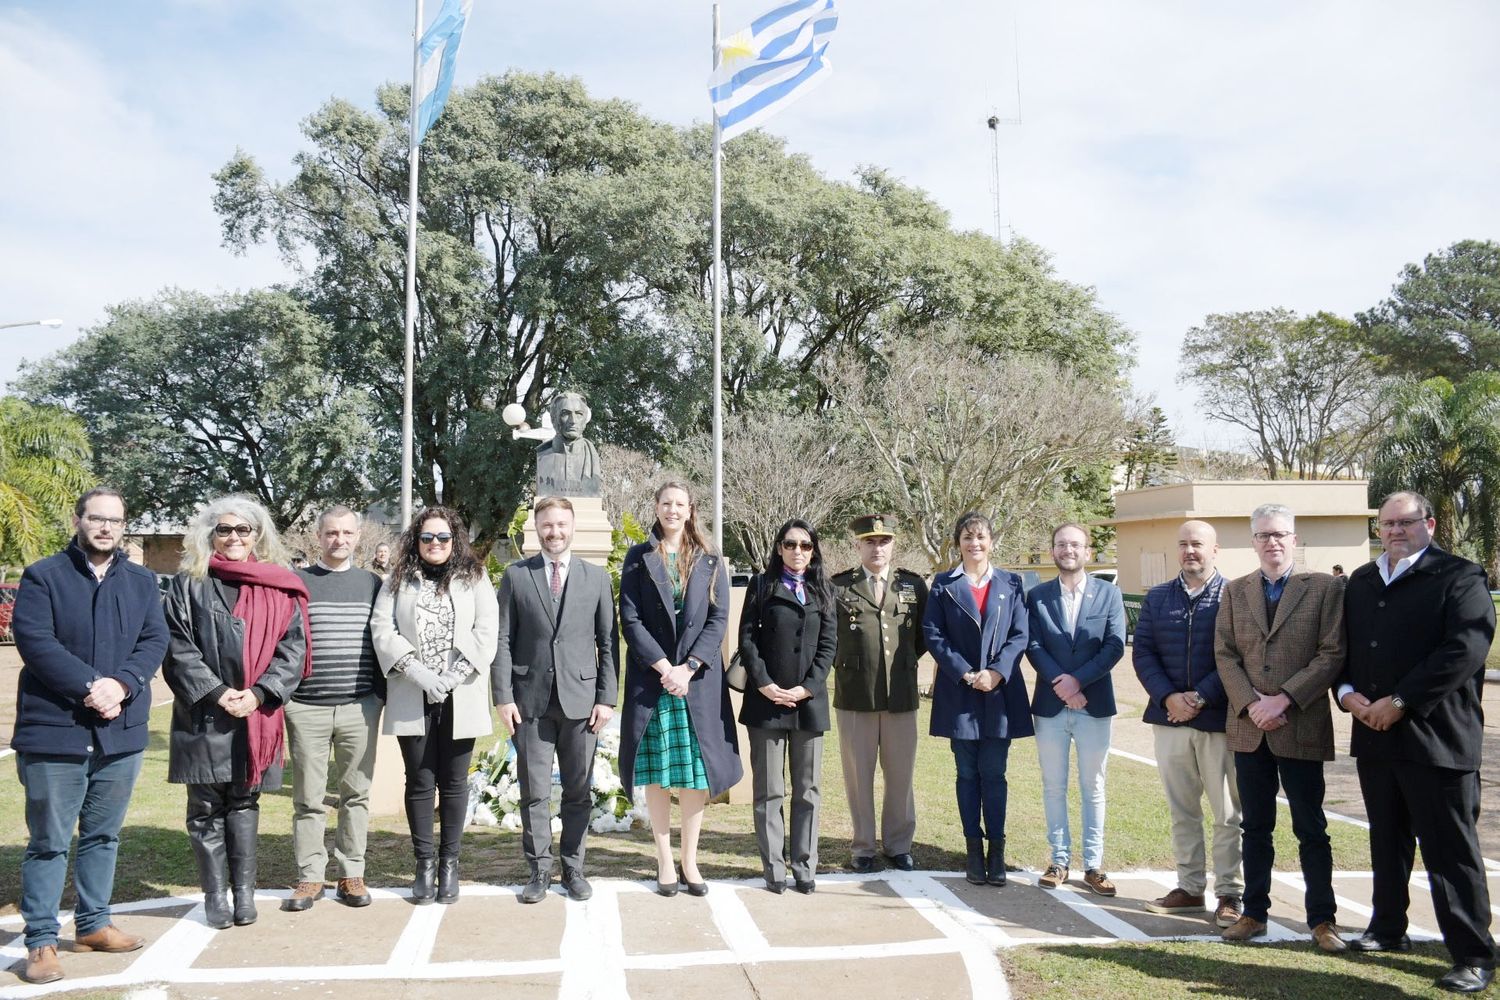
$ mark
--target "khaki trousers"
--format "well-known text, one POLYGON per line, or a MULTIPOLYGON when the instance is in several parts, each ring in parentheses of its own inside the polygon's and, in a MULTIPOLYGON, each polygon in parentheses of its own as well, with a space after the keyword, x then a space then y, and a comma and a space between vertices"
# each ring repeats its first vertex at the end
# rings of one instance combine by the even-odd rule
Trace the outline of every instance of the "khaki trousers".
POLYGON ((918 732, 916 712, 855 711, 840 709, 836 711, 844 783, 852 825, 851 854, 856 858, 873 858, 876 853, 876 826, 874 777, 878 760, 884 787, 880 826, 881 847, 888 857, 911 852, 916 827, 916 812, 913 782, 918 732))
POLYGON ((1234 767, 1234 753, 1228 749, 1225 734, 1205 732, 1185 726, 1154 725, 1155 745, 1160 776, 1170 808, 1173 849, 1176 862, 1178 886, 1194 896, 1206 891, 1204 819, 1201 800, 1206 797, 1213 815, 1214 894, 1221 896, 1242 896, 1243 887, 1240 833, 1241 810, 1234 767))
POLYGON ((285 704, 285 718, 292 761, 293 793, 293 848, 299 871, 299 881, 324 882, 328 858, 325 842, 329 759, 331 750, 338 793, 338 806, 334 853, 340 878, 364 878, 369 798, 373 778, 382 701, 372 694, 353 702, 335 706, 302 704, 294 701, 285 704))

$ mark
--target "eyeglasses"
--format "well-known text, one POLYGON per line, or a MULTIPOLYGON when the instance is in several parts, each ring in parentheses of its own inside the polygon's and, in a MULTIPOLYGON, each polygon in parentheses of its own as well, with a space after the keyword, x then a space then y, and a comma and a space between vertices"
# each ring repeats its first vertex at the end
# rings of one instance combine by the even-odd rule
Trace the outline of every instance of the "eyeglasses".
POLYGON ((801 540, 784 539, 781 543, 781 547, 785 550, 790 551, 795 551, 799 550, 807 552, 813 551, 814 545, 811 541, 801 540))
POLYGON ((1258 543, 1265 543, 1272 540, 1281 541, 1295 534, 1290 531, 1272 531, 1270 532, 1254 532, 1252 535, 1253 540, 1258 543))
POLYGON ((245 523, 233 525, 222 523, 215 526, 214 533, 218 538, 226 538, 233 534, 243 538, 248 538, 256 531, 252 525, 245 523))
POLYGON ((93 528, 108 527, 117 529, 125 526, 126 522, 124 518, 111 517, 93 514, 86 514, 81 519, 93 528))
POLYGON ((1088 548, 1087 543, 1075 542, 1058 542, 1054 543, 1053 548, 1061 550, 1083 550, 1088 548))
POLYGON ((1378 527, 1383 530, 1390 530, 1398 527, 1404 530, 1420 523, 1425 523, 1425 518, 1408 518, 1384 520, 1377 521, 1378 527))
POLYGON ((447 532, 434 533, 428 532, 419 533, 419 541, 423 544, 446 544, 450 543, 453 537, 453 533, 447 532))

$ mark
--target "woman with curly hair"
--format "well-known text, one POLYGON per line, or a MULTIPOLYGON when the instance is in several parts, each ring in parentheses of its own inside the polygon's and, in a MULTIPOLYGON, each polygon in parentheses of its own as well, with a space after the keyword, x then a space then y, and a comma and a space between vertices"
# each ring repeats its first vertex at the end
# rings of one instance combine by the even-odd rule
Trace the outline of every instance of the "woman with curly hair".
POLYGON ((455 902, 459 894, 458 859, 468 796, 467 776, 475 738, 492 733, 489 674, 498 635, 498 605, 495 590, 469 543, 464 524, 456 512, 441 506, 422 510, 398 540, 393 566, 372 610, 371 631, 377 657, 389 683, 382 732, 397 736, 405 766, 405 805, 416 864, 412 895, 417 904, 455 902), (434 846, 435 815, 441 832, 434 846))
POLYGON ((168 781, 188 785, 186 825, 200 873, 207 924, 217 929, 254 923, 259 796, 263 784, 278 788, 283 746, 283 706, 311 667, 311 651, 306 639, 307 591, 302 581, 286 567, 287 553, 266 510, 251 498, 235 495, 210 501, 193 519, 184 538, 183 568, 168 588, 164 610, 171 638, 162 674, 175 695, 171 725, 168 781), (234 891, 232 911, 226 884, 234 891))

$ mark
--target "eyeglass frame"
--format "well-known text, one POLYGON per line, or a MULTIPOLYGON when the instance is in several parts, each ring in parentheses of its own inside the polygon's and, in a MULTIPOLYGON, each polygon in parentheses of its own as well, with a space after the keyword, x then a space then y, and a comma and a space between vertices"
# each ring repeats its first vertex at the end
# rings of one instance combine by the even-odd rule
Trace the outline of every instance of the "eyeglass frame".
POLYGON ((248 523, 233 524, 219 523, 214 526, 213 533, 216 537, 225 538, 235 535, 241 538, 249 538, 257 532, 255 526, 248 523))
POLYGON ((446 545, 451 544, 454 537, 453 532, 420 532, 417 537, 420 544, 430 545, 435 544, 446 545))

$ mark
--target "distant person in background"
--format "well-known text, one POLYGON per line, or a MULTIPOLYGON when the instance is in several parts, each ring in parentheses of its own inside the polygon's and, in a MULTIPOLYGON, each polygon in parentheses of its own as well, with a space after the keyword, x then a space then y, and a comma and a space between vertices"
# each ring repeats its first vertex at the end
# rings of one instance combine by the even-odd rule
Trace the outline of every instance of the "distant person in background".
POLYGON ((154 574, 129 562, 119 547, 127 522, 122 494, 103 486, 84 493, 74 506, 74 536, 63 551, 26 567, 17 593, 13 621, 16 648, 22 662, 12 742, 24 797, 29 840, 21 860, 19 909, 25 921, 25 981, 41 985, 64 977, 58 957, 58 911, 65 884, 70 844, 76 827, 79 841, 74 862, 74 951, 128 952, 140 949, 145 939, 121 931, 112 923, 110 907, 121 828, 147 745, 152 680, 167 647, 167 632, 154 574))
POLYGON ((1345 572, 1344 567, 1340 564, 1334 564, 1332 568, 1332 575, 1337 578, 1345 578, 1345 572))
POLYGON ((304 911, 323 896, 328 854, 325 845, 329 759, 332 753, 337 794, 337 821, 334 852, 338 873, 336 900, 351 907, 364 907, 372 901, 364 882, 369 800, 375 767, 379 719, 387 685, 374 653, 370 618, 382 581, 375 573, 355 567, 353 560, 361 529, 361 516, 346 506, 335 506, 323 512, 317 521, 318 563, 298 572, 309 592, 310 639, 313 650, 313 672, 298 688, 285 710, 292 761, 293 787, 293 850, 298 868, 298 882, 281 909, 294 912, 304 911))
POLYGON ((306 631, 308 589, 285 564, 287 553, 264 506, 237 494, 211 501, 192 519, 184 539, 183 568, 167 590, 165 611, 171 639, 162 674, 175 695, 170 738, 168 781, 187 784, 187 828, 200 873, 207 924, 217 929, 254 924, 259 806, 263 778, 279 788, 283 751, 283 707, 312 666, 306 631), (225 886, 233 888, 232 912, 225 886))
POLYGON ((382 732, 397 736, 405 767, 405 806, 416 865, 412 893, 416 904, 455 903, 459 895, 459 856, 469 793, 467 777, 475 739, 493 733, 489 669, 496 651, 499 612, 496 593, 457 513, 445 507, 428 507, 419 512, 398 540, 396 561, 377 598, 371 618, 372 639, 389 687, 382 732), (439 838, 434 844, 435 820, 439 838))
POLYGON ((390 544, 382 543, 377 545, 369 569, 384 580, 390 571, 391 553, 390 544))
POLYGON ((1073 858, 1068 812, 1069 750, 1076 750, 1082 813, 1081 848, 1085 884, 1098 895, 1116 896, 1116 887, 1102 870, 1106 802, 1105 778, 1116 706, 1111 673, 1124 654, 1126 618, 1121 594, 1113 584, 1089 576, 1085 569, 1091 555, 1088 532, 1076 522, 1057 526, 1052 535, 1051 555, 1060 575, 1033 588, 1028 595, 1028 658, 1038 675, 1032 703, 1051 861, 1037 884, 1053 890, 1067 881, 1073 858))
POLYGON ((989 565, 994 531, 988 516, 971 511, 958 518, 952 538, 961 556, 960 565, 935 577, 924 618, 925 642, 937 665, 929 734, 949 739, 956 766, 956 797, 966 842, 966 879, 973 884, 1006 885, 1007 879, 1004 856, 1008 787, 1006 773, 1011 741, 1033 735, 1033 724, 1019 662, 1028 642, 1028 621, 1020 576, 989 565))

